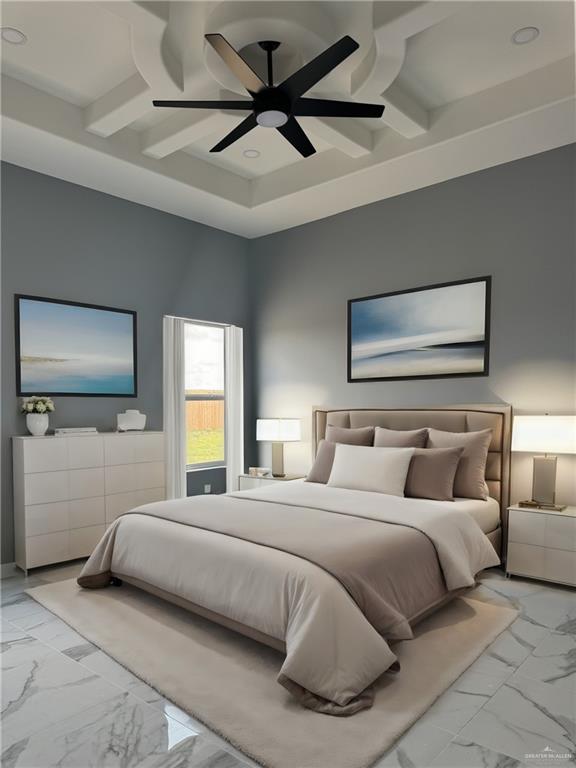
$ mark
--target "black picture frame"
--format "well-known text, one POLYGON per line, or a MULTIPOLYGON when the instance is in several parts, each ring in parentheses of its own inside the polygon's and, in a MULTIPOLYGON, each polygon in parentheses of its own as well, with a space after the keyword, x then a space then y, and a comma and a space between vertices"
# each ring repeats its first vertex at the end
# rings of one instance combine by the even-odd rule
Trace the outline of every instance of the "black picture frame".
POLYGON ((136 311, 117 308, 104 305, 99 305, 74 301, 24 294, 14 294, 15 343, 15 355, 16 389, 18 397, 27 397, 35 395, 46 395, 52 397, 100 397, 133 398, 138 397, 138 365, 137 342, 137 315, 136 311), (29 300, 54 304, 70 306, 116 313, 132 316, 133 383, 133 391, 129 393, 123 392, 118 393, 108 392, 69 392, 51 391, 44 388, 39 392, 22 391, 20 335, 20 300, 29 300))
POLYGON ((347 303, 347 383, 357 383, 408 380, 424 380, 446 378, 462 378, 484 376, 489 376, 490 350, 490 325, 492 276, 484 276, 455 281, 433 284, 351 299, 347 303), (418 292, 480 282, 485 283, 484 351, 483 370, 474 372, 439 373, 415 375, 368 377, 352 377, 352 317, 353 305, 359 302, 418 292))

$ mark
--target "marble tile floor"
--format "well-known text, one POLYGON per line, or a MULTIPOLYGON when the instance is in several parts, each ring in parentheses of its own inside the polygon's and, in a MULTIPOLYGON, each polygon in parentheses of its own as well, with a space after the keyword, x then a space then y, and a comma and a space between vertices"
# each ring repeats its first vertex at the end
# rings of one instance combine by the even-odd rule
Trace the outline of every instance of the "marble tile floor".
MULTIPOLYGON (((5 768, 243 768, 257 764, 167 700, 25 594, 25 588, 76 576, 81 564, 67 566, 36 569, 28 578, 18 575, 1 580, 2 747, 1 766, 5 768)), ((505 579, 501 571, 493 568, 480 576, 479 596, 486 601, 510 604, 520 609, 519 617, 399 740, 373 768, 515 768, 576 766, 576 590, 519 578, 505 579)))

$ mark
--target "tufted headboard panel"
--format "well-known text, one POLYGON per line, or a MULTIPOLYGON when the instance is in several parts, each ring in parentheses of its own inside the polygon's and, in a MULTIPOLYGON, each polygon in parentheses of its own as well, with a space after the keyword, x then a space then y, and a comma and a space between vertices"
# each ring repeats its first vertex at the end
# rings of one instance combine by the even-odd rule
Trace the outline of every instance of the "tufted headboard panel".
POLYGON ((510 493, 510 461, 512 410, 510 405, 491 405, 478 405, 437 406, 430 408, 406 409, 327 409, 318 407, 313 409, 313 446, 315 455, 318 442, 325 437, 327 425, 339 426, 351 428, 366 426, 378 426, 399 430, 408 430, 428 427, 446 431, 465 432, 492 429, 492 441, 490 445, 486 470, 486 480, 491 496, 499 502, 501 510, 501 520, 505 522, 510 493))

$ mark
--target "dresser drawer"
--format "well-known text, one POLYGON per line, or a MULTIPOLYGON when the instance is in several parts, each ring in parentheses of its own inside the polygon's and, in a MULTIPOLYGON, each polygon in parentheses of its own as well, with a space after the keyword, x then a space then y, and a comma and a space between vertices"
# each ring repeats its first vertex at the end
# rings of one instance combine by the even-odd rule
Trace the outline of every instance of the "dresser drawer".
POLYGON ((113 494, 123 493, 136 490, 136 473, 134 464, 124 464, 126 465, 108 466, 105 469, 105 489, 106 495, 113 494))
POLYGON ((544 577, 552 581, 576 586, 576 552, 573 551, 548 549, 545 552, 544 577))
POLYGON ((164 458, 164 451, 165 439, 163 434, 156 434, 148 435, 142 434, 135 440, 134 461, 138 463, 143 462, 163 462, 164 458))
POLYGON ((563 517, 560 515, 554 515, 548 514, 546 517, 545 542, 546 546, 551 548, 576 552, 576 517, 563 517))
POLYGON ((105 524, 105 501, 103 496, 90 498, 71 500, 69 503, 69 527, 73 529, 105 524))
POLYGON ((165 482, 165 467, 163 462, 150 462, 152 463, 129 464, 125 465, 111 466, 105 468, 105 482, 106 494, 114 494, 132 491, 150 489, 164 486, 165 482))
POLYGON ((32 568, 52 563, 64 561, 70 559, 70 550, 69 531, 53 533, 43 535, 33 536, 26 539, 26 568, 32 568))
POLYGON ((100 436, 84 436, 80 437, 67 437, 66 440, 68 447, 68 469, 74 469, 101 467, 104 463, 104 439, 100 436))
POLYGON ((135 462, 136 448, 136 443, 139 438, 138 436, 118 434, 104 437, 104 464, 107 466, 113 466, 127 464, 131 464, 135 462))
POLYGON ((509 533, 508 538, 509 542, 514 542, 542 546, 545 541, 545 531, 547 515, 529 511, 525 512, 513 509, 509 512, 509 533))
POLYGON ((102 525, 75 529, 70 530, 70 557, 74 559, 89 556, 104 534, 106 527, 103 523, 102 525))
POLYGON ((45 438, 39 437, 35 439, 27 439, 23 441, 22 452, 23 450, 23 469, 26 474, 32 473, 49 472, 68 469, 67 459, 68 460, 66 439, 62 438, 45 438))
POLYGON ((24 480, 24 502, 25 506, 58 501, 64 501, 68 499, 68 471, 56 471, 25 475, 24 480))
POLYGON ((164 486, 165 482, 165 466, 163 462, 152 462, 148 463, 135 464, 135 490, 147 490, 164 486))
POLYGON ((104 473, 104 468, 91 468, 89 469, 78 469, 69 471, 69 499, 79 499, 103 496, 105 492, 104 473))
POLYGON ((104 437, 104 462, 106 466, 163 461, 165 440, 164 434, 146 434, 142 433, 133 435, 127 434, 112 435, 104 437))
POLYGON ((509 541, 508 546, 506 567, 508 572, 515 574, 530 576, 537 578, 546 578, 545 573, 545 557, 547 552, 546 548, 509 541))
POLYGON ((69 510, 67 501, 33 505, 25 507, 25 528, 27 537, 63 531, 67 531, 69 527, 69 510))

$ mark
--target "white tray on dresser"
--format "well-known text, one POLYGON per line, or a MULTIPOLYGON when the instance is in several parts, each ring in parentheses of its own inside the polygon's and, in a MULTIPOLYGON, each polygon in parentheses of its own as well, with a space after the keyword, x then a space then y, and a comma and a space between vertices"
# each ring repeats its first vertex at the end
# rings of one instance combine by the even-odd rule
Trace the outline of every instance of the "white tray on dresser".
POLYGON ((74 436, 13 437, 14 500, 16 563, 22 570, 88 556, 106 529, 119 515, 133 507, 165 498, 164 433, 151 431, 139 433, 108 433, 74 436))

